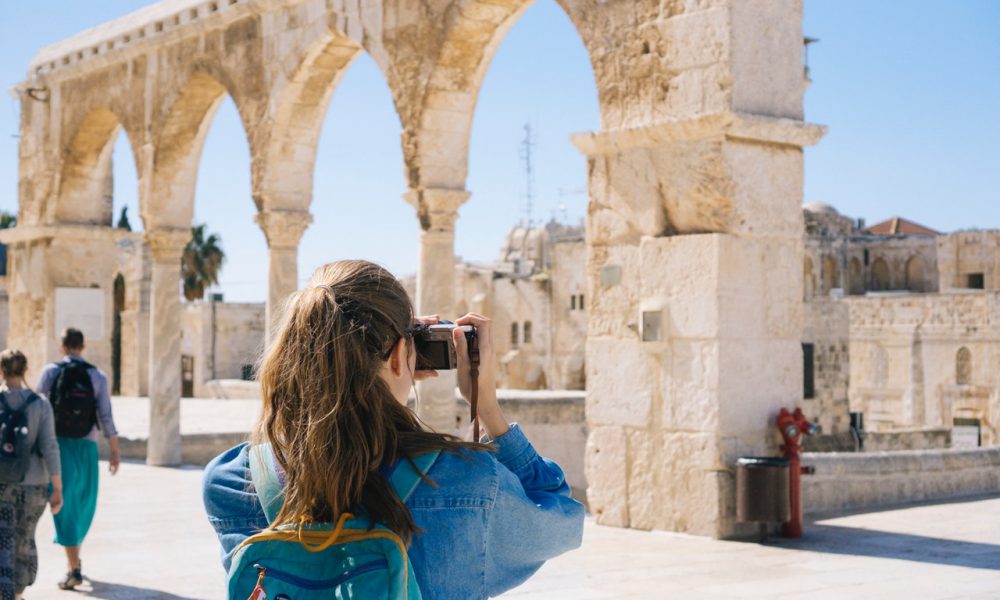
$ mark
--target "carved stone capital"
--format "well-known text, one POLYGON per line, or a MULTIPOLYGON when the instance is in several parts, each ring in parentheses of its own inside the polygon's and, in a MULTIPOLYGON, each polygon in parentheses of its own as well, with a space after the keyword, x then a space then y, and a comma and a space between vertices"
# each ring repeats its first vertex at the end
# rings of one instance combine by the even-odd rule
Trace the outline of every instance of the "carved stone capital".
POLYGON ((453 232, 456 219, 458 207, 468 200, 471 194, 467 190, 446 188, 418 188, 410 190, 403 195, 404 199, 416 208, 421 227, 424 232, 453 232))
POLYGON ((191 229, 172 228, 168 229, 156 229, 145 232, 145 240, 149 244, 154 262, 179 262, 185 247, 192 237, 191 229))
POLYGON ((308 227, 313 221, 313 217, 309 212, 302 210, 266 210, 258 213, 255 217, 255 222, 260 226, 264 233, 270 248, 279 248, 290 249, 297 248, 302 236, 308 227))

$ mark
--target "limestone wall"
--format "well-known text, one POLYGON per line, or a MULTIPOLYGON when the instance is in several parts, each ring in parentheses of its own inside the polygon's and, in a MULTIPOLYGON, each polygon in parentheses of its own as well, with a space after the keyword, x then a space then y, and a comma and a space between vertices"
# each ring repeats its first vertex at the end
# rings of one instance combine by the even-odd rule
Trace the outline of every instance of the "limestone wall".
POLYGON ((982 279, 982 290, 1000 290, 1000 231, 963 231, 941 236, 937 239, 937 249, 940 265, 940 289, 945 290, 967 288, 971 287, 969 278, 978 274, 982 279))
POLYGON ((261 303, 229 303, 196 302, 185 305, 183 315, 182 354, 194 357, 194 396, 199 397, 212 397, 211 391, 204 384, 210 380, 229 379, 242 379, 244 365, 255 365, 263 346, 264 334, 265 305, 261 303), (213 339, 213 320, 214 324, 214 344, 213 339))
POLYGON ((850 299, 851 329, 850 353, 851 357, 850 390, 851 409, 865 412, 866 426, 872 429, 912 426, 951 427, 954 418, 976 418, 982 422, 984 445, 1000 442, 997 428, 1000 418, 1000 292, 953 291, 931 295, 901 295, 850 299))
POLYGON ((8 333, 9 327, 9 300, 7 290, 7 278, 4 276, 0 278, 0 348, 7 348, 8 333))
POLYGON ((891 504, 948 499, 971 495, 1000 492, 1000 447, 971 450, 935 450, 863 453, 803 454, 803 464, 815 466, 816 474, 802 477, 803 505, 806 514, 815 514, 872 508, 891 504))
POLYGON ((801 405, 807 416, 818 421, 825 434, 837 434, 847 432, 850 426, 848 394, 849 390, 850 359, 849 350, 850 316, 848 304, 840 300, 817 298, 804 304, 802 342, 813 345, 814 398, 804 398, 801 405))

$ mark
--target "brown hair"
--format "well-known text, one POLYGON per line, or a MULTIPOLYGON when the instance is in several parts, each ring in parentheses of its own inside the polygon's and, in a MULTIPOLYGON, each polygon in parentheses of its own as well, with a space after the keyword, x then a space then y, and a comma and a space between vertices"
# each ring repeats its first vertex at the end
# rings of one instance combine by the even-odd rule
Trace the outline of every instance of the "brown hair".
POLYGON ((23 377, 27 368, 27 360, 24 354, 20 351, 16 349, 5 349, 0 354, 0 370, 5 378, 12 377, 23 377))
POLYGON ((62 345, 69 350, 81 350, 84 346, 84 335, 79 329, 73 328, 67 328, 64 332, 61 341, 62 345))
POLYGON ((307 287, 292 296, 277 331, 258 368, 264 406, 255 435, 255 442, 269 441, 286 478, 285 501, 273 525, 311 521, 333 522, 343 513, 362 506, 373 523, 380 522, 408 541, 418 529, 409 511, 380 473, 380 467, 435 449, 483 448, 448 435, 426 431, 412 411, 398 402, 379 374, 383 364, 400 338, 410 339, 413 309, 404 288, 386 269, 367 261, 338 261, 318 268, 307 287))

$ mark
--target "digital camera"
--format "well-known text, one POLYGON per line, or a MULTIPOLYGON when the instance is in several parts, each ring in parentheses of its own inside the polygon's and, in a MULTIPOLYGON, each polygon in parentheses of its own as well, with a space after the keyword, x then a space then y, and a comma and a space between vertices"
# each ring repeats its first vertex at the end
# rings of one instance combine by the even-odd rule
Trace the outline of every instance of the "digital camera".
POLYGON ((415 325, 413 334, 414 344, 417 354, 416 363, 416 370, 449 370, 456 369, 458 364, 453 335, 453 330, 458 328, 464 331, 468 347, 472 347, 476 334, 475 328, 471 326, 460 326, 448 321, 442 320, 435 324, 421 324, 415 325))

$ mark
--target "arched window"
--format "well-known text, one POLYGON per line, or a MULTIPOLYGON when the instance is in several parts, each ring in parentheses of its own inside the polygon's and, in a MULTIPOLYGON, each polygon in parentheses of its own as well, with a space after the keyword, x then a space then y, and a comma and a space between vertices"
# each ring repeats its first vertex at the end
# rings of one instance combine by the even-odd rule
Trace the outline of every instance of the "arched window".
POLYGON ((525 321, 523 327, 523 344, 530 344, 532 341, 532 325, 531 321, 525 321))
POLYGON ((967 347, 963 347, 958 350, 956 357, 956 383, 960 385, 970 385, 972 381, 972 361, 971 352, 967 347))
POLYGON ((823 288, 822 293, 825 297, 831 290, 840 287, 840 276, 837 261, 833 256, 828 255, 823 257, 822 264, 822 270, 823 288))
POLYGON ((888 264, 883 258, 879 257, 872 262, 870 270, 871 274, 871 282, 870 289, 877 291, 884 291, 890 289, 890 273, 888 264))
POLYGON ((851 259, 849 266, 849 280, 848 284, 850 293, 856 295, 864 293, 865 289, 862 264, 860 260, 856 257, 851 259))
POLYGON ((911 291, 922 292, 927 290, 925 279, 924 261, 920 256, 914 255, 907 260, 906 267, 906 288, 911 291))
POLYGON ((806 256, 804 260, 803 272, 804 290, 804 298, 808 300, 810 298, 814 295, 815 287, 815 281, 813 273, 813 264, 810 257, 806 256))

